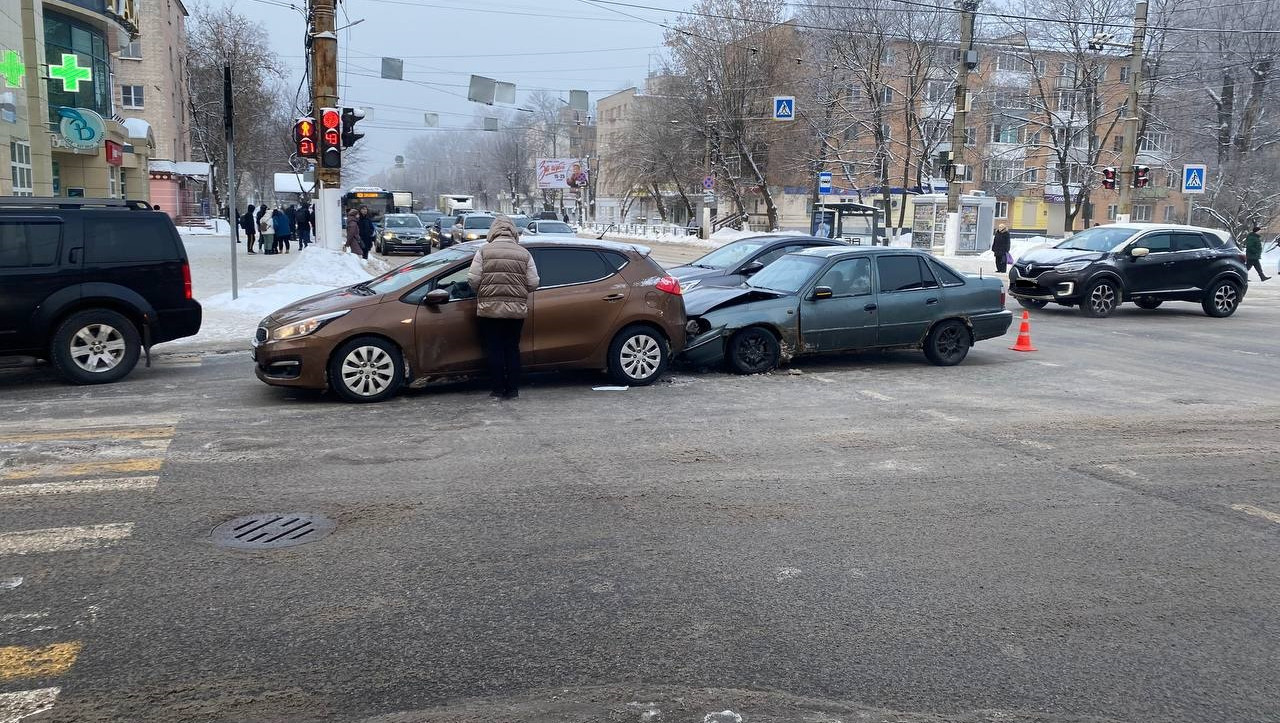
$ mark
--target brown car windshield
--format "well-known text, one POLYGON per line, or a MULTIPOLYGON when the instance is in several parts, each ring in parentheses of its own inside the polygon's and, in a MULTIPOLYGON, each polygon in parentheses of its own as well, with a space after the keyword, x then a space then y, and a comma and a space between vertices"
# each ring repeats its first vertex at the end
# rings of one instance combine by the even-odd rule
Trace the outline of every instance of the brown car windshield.
POLYGON ((401 266, 360 285, 360 288, 366 289, 376 294, 391 293, 412 286, 444 268, 452 265, 459 261, 470 257, 474 252, 470 249, 446 249, 401 266))

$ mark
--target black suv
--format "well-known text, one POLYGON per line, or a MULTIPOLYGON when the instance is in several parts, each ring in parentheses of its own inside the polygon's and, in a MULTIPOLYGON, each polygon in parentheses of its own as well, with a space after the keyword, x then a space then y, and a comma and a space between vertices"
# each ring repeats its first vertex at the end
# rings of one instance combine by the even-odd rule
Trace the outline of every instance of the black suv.
POLYGON ((171 218, 140 201, 47 198, 0 198, 0 355, 47 358, 67 381, 79 384, 109 383, 125 377, 152 345, 198 333, 203 309, 193 298, 190 269, 184 247, 171 218))
POLYGON ((1243 254, 1224 232, 1191 226, 1140 224, 1098 226, 1075 234, 1050 248, 1036 249, 1025 254, 1009 269, 1009 293, 1027 308, 1043 308, 1048 302, 1078 306, 1087 317, 1107 317, 1126 299, 1145 309, 1155 309, 1167 300, 1200 302, 1206 314, 1218 318, 1232 315, 1247 292, 1247 275, 1243 254))

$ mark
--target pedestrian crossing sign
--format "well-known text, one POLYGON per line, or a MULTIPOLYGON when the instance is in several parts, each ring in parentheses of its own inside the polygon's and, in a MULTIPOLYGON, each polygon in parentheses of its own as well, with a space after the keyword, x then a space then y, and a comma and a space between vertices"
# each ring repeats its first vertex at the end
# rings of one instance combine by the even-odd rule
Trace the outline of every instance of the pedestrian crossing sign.
POLYGON ((791 96, 774 97, 774 108, 773 119, 789 121, 794 119, 795 115, 795 98, 791 96))
POLYGON ((1202 194, 1206 192, 1207 178, 1206 166, 1202 164, 1189 164, 1184 166, 1183 173, 1182 194, 1202 194))

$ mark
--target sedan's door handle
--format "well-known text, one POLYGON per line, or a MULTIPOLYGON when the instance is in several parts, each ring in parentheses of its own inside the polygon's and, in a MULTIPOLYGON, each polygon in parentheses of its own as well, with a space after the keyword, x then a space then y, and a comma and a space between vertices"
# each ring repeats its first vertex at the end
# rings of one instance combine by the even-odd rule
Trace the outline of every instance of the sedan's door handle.
POLYGON ((625 298, 625 295, 621 293, 615 293, 603 297, 603 300, 608 301, 616 301, 625 298))
POLYGON ((79 257, 81 248, 78 247, 70 249, 68 256, 68 263, 73 264, 79 263, 79 257))
POLYGON ((926 305, 933 305, 938 303, 939 299, 937 298, 930 298, 926 300, 926 305))
POLYGON ((864 311, 870 312, 874 312, 878 309, 878 305, 874 303, 869 303, 864 306, 864 311))

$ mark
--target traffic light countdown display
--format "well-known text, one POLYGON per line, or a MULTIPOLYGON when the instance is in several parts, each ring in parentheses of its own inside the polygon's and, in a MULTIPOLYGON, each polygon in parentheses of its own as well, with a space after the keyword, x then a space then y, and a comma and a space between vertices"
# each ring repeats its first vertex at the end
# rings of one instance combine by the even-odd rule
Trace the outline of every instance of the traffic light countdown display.
POLYGON ((341 132, 342 118, 338 108, 327 107, 321 109, 320 118, 320 168, 340 168, 342 144, 341 132))
POLYGON ((296 119, 294 130, 295 153, 304 158, 316 158, 317 137, 315 118, 305 117, 296 119))

